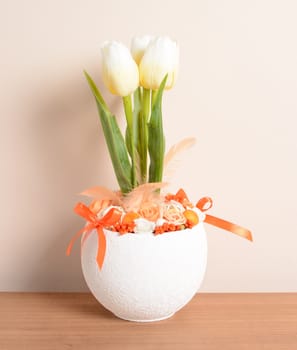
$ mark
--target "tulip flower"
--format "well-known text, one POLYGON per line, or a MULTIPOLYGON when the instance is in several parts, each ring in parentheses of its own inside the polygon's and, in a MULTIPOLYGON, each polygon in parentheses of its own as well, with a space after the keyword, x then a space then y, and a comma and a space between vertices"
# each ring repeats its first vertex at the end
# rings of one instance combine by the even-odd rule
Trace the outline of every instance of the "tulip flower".
POLYGON ((140 80, 140 85, 147 89, 156 90, 160 87, 162 81, 167 74, 167 79, 165 89, 169 89, 173 87, 177 76, 177 72, 179 57, 179 50, 176 42, 167 37, 158 37, 151 42, 148 46, 140 62, 139 68, 140 80))
POLYGON ((154 37, 150 36, 151 35, 147 35, 145 36, 139 37, 135 37, 132 39, 131 48, 131 52, 134 59, 138 66, 149 44, 153 41, 154 37))
POLYGON ((104 43, 102 47, 102 71, 103 79, 104 83, 111 93, 124 97, 129 95, 135 91, 139 85, 139 74, 138 67, 133 58, 130 52, 127 47, 120 43, 115 41, 110 41, 104 43))

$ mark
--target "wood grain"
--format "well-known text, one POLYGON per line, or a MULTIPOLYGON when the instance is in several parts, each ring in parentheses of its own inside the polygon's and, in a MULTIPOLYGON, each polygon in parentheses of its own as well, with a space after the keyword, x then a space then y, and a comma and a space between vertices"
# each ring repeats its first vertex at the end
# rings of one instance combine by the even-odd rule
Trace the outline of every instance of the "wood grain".
POLYGON ((85 350, 100 349, 106 350, 119 349, 127 350, 144 349, 173 350, 178 349, 225 350, 257 349, 266 350, 297 350, 297 293, 277 294, 198 294, 189 304, 170 319, 154 323, 141 324, 121 320, 116 318, 102 307, 90 294, 84 293, 0 293, 0 350, 6 350, 81 349, 85 350))

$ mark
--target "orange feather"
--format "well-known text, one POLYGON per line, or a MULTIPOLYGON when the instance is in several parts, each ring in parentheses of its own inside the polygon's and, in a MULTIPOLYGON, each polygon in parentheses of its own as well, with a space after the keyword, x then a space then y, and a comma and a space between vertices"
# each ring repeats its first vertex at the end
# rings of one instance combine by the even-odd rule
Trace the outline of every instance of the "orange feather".
POLYGON ((121 198, 119 194, 104 187, 100 186, 97 186, 90 188, 80 193, 82 195, 86 196, 99 200, 104 199, 111 200, 114 206, 115 205, 120 205, 121 203, 121 198))
POLYGON ((190 137, 182 140, 176 144, 172 146, 166 154, 164 160, 164 178, 169 178, 175 170, 177 166, 178 160, 178 156, 180 156, 182 152, 186 151, 188 149, 193 146, 196 142, 196 140, 194 137, 190 137))

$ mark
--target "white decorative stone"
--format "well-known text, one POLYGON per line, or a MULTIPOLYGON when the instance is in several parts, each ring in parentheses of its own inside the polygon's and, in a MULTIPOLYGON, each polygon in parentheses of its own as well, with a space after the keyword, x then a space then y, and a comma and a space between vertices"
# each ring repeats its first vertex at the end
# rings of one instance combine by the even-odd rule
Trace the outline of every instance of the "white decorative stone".
POLYGON ((139 218, 134 220, 135 226, 134 231, 136 234, 143 233, 151 233, 154 231, 155 227, 155 223, 152 222, 143 218, 139 218))
POLYGON ((156 225, 155 223, 156 227, 161 226, 168 221, 164 220, 166 219, 160 218, 156 221, 156 225))
POLYGON ((95 231, 89 236, 84 245, 82 255, 82 270, 88 286, 95 297, 104 307, 120 318, 131 321, 146 322, 155 321, 168 318, 190 301, 200 287, 205 273, 207 261, 207 244, 206 235, 203 224, 201 223, 191 229, 166 233, 159 235, 155 235, 151 233, 143 234, 128 234, 122 235, 106 230, 107 247, 106 254, 102 270, 98 268, 96 261, 97 249, 97 235, 95 231))

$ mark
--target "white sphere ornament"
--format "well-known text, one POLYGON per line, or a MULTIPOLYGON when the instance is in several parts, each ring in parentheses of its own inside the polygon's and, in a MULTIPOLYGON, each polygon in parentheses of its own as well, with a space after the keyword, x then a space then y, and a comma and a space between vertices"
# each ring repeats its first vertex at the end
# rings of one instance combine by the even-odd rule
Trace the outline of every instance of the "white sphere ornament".
POLYGON ((190 301, 200 287, 205 273, 207 262, 207 241, 203 223, 193 226, 193 228, 156 235, 150 232, 139 234, 129 234, 120 235, 116 232, 104 230, 106 238, 106 253, 103 266, 100 271, 96 261, 98 242, 96 231, 92 232, 84 244, 81 258, 82 268, 87 285, 97 300, 107 309, 119 318, 131 321, 144 322, 159 321, 170 317, 190 301))

